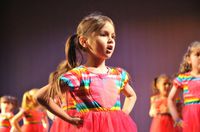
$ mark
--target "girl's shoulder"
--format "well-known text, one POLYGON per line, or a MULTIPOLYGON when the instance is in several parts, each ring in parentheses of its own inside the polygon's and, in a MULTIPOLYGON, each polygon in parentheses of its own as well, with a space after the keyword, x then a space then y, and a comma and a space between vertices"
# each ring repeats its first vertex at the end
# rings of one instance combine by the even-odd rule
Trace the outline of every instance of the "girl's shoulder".
POLYGON ((160 98, 160 96, 158 95, 152 95, 150 98, 151 101, 154 101, 160 98))
POLYGON ((62 76, 64 76, 68 74, 75 74, 73 75, 78 74, 79 74, 83 72, 86 72, 87 69, 85 69, 87 68, 82 65, 79 66, 74 68, 61 75, 62 76))
POLYGON ((67 71, 67 73, 70 72, 74 72, 85 71, 86 69, 86 67, 82 65, 81 65, 79 66, 78 66, 74 68, 70 69, 72 70, 67 71))
POLYGON ((150 96, 150 99, 153 100, 157 97, 157 95, 154 95, 150 96))
POLYGON ((184 78, 192 76, 191 75, 191 73, 189 72, 185 72, 187 73, 181 73, 177 75, 177 78, 184 78))
POLYGON ((1 112, 0 117, 3 118, 9 119, 13 117, 15 115, 11 112, 9 112, 2 114, 1 112))
POLYGON ((128 72, 124 69, 120 67, 107 67, 111 70, 109 71, 120 74, 125 73, 127 74, 128 72))
POLYGON ((8 115, 7 116, 9 119, 13 117, 15 115, 11 112, 10 112, 6 114, 8 115))
POLYGON ((174 79, 180 82, 184 81, 191 80, 191 78, 193 78, 190 72, 186 72, 188 73, 182 73, 178 74, 178 76, 174 79))

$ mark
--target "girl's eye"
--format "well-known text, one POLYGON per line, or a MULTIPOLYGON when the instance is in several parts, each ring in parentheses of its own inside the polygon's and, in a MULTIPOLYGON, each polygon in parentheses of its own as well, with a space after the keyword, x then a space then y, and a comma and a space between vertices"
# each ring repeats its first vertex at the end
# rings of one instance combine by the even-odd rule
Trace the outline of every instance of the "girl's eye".
POLYGON ((10 103, 8 101, 3 101, 2 103, 6 104, 10 103))
POLYGON ((116 39, 116 36, 114 35, 111 36, 113 37, 111 38, 116 39))
MULTIPOLYGON (((109 38, 109 33, 104 32, 100 32, 99 35, 103 37, 104 37, 108 36, 109 38)), ((110 36, 113 38, 111 39, 115 39, 116 37, 116 35, 114 34, 110 36)))
POLYGON ((106 34, 104 33, 100 33, 100 36, 106 36, 106 34))
POLYGON ((164 83, 165 86, 171 86, 171 83, 167 82, 168 83, 164 83))
POLYGON ((200 56, 200 53, 196 53, 196 56, 200 56))

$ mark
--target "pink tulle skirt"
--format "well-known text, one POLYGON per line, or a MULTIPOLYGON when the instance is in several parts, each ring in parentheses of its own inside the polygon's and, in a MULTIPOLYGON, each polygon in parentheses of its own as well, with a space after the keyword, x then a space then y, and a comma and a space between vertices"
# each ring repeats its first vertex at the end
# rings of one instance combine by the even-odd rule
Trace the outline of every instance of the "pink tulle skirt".
POLYGON ((26 124, 22 126, 22 132, 45 132, 46 131, 42 124, 26 124))
POLYGON ((200 104, 192 104, 184 106, 183 113, 183 132, 200 132, 200 104))
POLYGON ((0 132, 10 132, 10 127, 0 127, 0 132))
POLYGON ((179 128, 175 128, 174 126, 174 122, 171 116, 172 115, 166 114, 160 114, 162 115, 157 115, 157 116, 153 118, 150 129, 150 132, 179 132, 180 130, 179 128))
POLYGON ((83 118, 83 125, 77 127, 58 118, 55 120, 51 128, 51 132, 137 132, 137 127, 133 120, 132 120, 130 116, 121 111, 99 111, 97 112, 91 111, 86 113, 80 114, 75 114, 75 116, 79 116, 79 117, 83 118))
MULTIPOLYGON (((51 126, 50 131, 50 132, 54 132, 62 130, 64 131, 68 131, 69 132, 69 131, 74 129, 76 127, 74 126, 69 123, 65 121, 64 121, 58 117, 56 117, 51 126)), ((73 116, 71 117, 76 116, 77 111, 75 110, 77 109, 71 109, 67 111, 66 111, 68 115, 73 116)))

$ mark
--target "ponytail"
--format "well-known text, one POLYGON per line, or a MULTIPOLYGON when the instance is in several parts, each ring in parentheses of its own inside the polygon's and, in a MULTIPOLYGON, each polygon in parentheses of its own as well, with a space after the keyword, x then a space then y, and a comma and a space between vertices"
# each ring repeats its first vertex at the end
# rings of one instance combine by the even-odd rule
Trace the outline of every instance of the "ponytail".
POLYGON ((67 41, 67 44, 65 45, 70 45, 68 47, 67 54, 68 52, 67 56, 66 56, 70 67, 72 68, 76 67, 76 62, 77 64, 76 60, 77 62, 76 51, 76 46, 78 42, 77 37, 77 35, 73 35, 70 37, 69 38, 67 41))
POLYGON ((158 77, 156 77, 153 79, 152 86, 153 95, 155 95, 159 93, 159 91, 157 87, 158 79, 158 77))
POLYGON ((45 97, 47 101, 49 98, 50 97, 54 99, 55 98, 60 97, 62 96, 62 92, 61 90, 63 86, 62 82, 59 82, 59 79, 58 79, 61 75, 74 68, 78 66, 82 63, 83 59, 82 50, 84 51, 83 47, 79 44, 78 35, 76 34, 71 36, 67 39, 67 40, 66 44, 65 49, 66 60, 60 62, 57 68, 54 72, 50 73, 49 78, 49 82, 50 88, 49 88, 47 93, 45 97), (76 56, 79 55, 81 56, 76 56), (80 54, 77 54, 78 53, 80 54), (82 61, 79 61, 80 60, 82 61))
POLYGON ((82 52, 82 51, 86 51, 85 50, 81 45, 79 42, 79 38, 77 34, 70 36, 67 40, 65 50, 67 66, 71 69, 76 67, 80 65, 83 62, 84 58, 82 52))
POLYGON ((49 98, 53 98, 54 99, 62 96, 62 93, 60 83, 58 78, 63 74, 72 69, 71 66, 70 67, 68 61, 64 60, 65 61, 61 61, 57 67, 57 68, 54 72, 50 73, 49 78, 49 82, 48 82, 50 86, 50 88, 49 88, 47 93, 45 97, 48 101, 49 98))

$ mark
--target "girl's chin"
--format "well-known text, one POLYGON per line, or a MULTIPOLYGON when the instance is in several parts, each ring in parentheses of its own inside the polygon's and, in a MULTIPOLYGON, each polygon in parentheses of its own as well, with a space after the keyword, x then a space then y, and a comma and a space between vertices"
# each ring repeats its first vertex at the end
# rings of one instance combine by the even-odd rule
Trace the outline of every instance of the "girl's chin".
POLYGON ((110 59, 112 55, 109 55, 108 57, 107 55, 105 59, 110 59))

